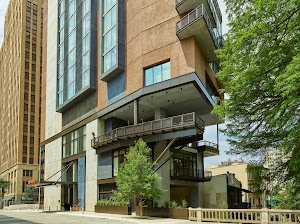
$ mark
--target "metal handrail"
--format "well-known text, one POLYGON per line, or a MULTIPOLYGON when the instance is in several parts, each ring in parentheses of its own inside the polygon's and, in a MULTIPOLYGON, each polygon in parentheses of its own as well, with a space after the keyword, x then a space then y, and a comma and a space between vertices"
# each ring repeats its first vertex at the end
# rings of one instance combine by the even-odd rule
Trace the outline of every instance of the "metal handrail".
POLYGON ((93 138, 91 142, 92 147, 98 144, 102 144, 104 143, 113 141, 123 137, 147 133, 150 133, 163 130, 170 130, 174 128, 187 126, 194 125, 200 129, 204 130, 204 122, 199 115, 193 112, 193 113, 184 114, 152 121, 140 123, 136 125, 131 125, 117 128, 100 136, 93 138))
POLYGON ((176 30, 177 34, 190 25, 199 19, 203 17, 206 23, 211 35, 213 40, 216 47, 216 48, 220 48, 220 42, 219 44, 218 39, 216 36, 214 32, 213 27, 205 8, 203 4, 202 4, 196 8, 189 13, 180 20, 176 25, 176 30))
POLYGON ((170 172, 171 177, 183 177, 200 178, 210 179, 212 178, 212 174, 211 171, 205 171, 197 169, 186 167, 176 167, 176 166, 172 168, 174 169, 169 170, 171 171, 170 172))
POLYGON ((202 146, 206 146, 214 148, 218 148, 218 144, 204 140, 197 142, 197 146, 199 147, 202 146))

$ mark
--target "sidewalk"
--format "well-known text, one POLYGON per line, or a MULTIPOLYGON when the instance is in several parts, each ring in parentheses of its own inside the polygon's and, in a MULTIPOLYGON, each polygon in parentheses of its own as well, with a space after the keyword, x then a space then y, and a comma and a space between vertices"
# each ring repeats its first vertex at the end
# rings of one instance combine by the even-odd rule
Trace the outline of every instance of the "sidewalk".
MULTIPOLYGON (((142 218, 138 216, 120 215, 114 214, 100 213, 88 212, 84 212, 82 215, 82 212, 58 212, 55 214, 74 216, 80 216, 97 218, 106 219, 116 220, 120 221, 124 221, 133 223, 150 224, 196 224, 205 223, 203 222, 198 222, 186 220, 174 219, 166 218, 148 217, 144 217, 142 218)), ((205 222, 207 223, 205 224, 218 224, 216 223, 208 222, 210 223, 205 222)))

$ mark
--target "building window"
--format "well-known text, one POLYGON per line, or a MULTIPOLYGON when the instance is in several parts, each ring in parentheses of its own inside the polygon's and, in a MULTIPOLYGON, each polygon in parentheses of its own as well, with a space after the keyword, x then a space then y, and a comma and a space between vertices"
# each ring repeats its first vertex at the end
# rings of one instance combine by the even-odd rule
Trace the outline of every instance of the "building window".
POLYGON ((25 93, 24 96, 24 100, 28 100, 28 93, 25 93))
POLYGON ((85 144, 86 146, 86 127, 84 126, 80 128, 64 136, 63 135, 62 142, 63 140, 62 151, 62 157, 65 158, 72 156, 85 151, 86 149, 85 144))
POLYGON ((33 171, 31 170, 23 170, 23 177, 32 177, 33 175, 33 171))
POLYGON ((75 95, 75 83, 76 71, 76 67, 75 65, 69 69, 68 72, 68 84, 67 91, 68 99, 69 99, 73 96, 75 95))
POLYGON ((90 65, 90 55, 88 51, 84 56, 83 54, 82 61, 82 71, 87 71, 85 70, 89 69, 90 65))
POLYGON ((24 125, 23 127, 23 131, 26 132, 27 132, 28 128, 28 125, 24 125))
POLYGON ((30 133, 34 133, 34 126, 30 126, 30 133))
POLYGON ((29 62, 25 62, 25 68, 28 69, 29 69, 29 62))
POLYGON ((27 143, 27 136, 25 135, 23 135, 23 143, 27 143))
POLYGON ((69 33, 71 33, 75 27, 76 25, 76 15, 73 15, 69 20, 69 33))
POLYGON ((27 163, 27 157, 23 157, 22 159, 22 163, 27 163))
POLYGON ((35 95, 31 95, 31 100, 33 104, 35 100, 35 95))
POLYGON ((170 69, 170 62, 168 62, 161 64, 147 69, 146 68, 144 72, 145 74, 145 86, 147 86, 167 80, 171 78, 170 69))
POLYGON ((90 75, 90 70, 85 71, 82 75, 82 88, 84 88, 89 85, 90 75))
POLYGON ((33 158, 30 158, 29 160, 29 164, 33 164, 33 158))
POLYGON ((184 152, 177 153, 179 152, 177 152, 171 161, 171 170, 173 170, 175 176, 184 176, 186 175, 191 176, 197 176, 197 155, 196 153, 184 152))
POLYGON ((112 184, 100 184, 99 187, 99 193, 98 200, 107 199, 109 199, 112 195, 113 190, 117 189, 116 188, 116 184, 114 183, 110 183, 112 184))
POLYGON ((76 44, 76 30, 74 30, 74 32, 69 36, 68 51, 69 52, 73 49, 75 48, 76 44))
POLYGON ((33 155, 34 153, 34 148, 32 147, 30 147, 30 154, 33 155))
POLYGON ((36 55, 34 54, 32 54, 32 60, 35 61, 36 61, 36 55))
POLYGON ((28 111, 28 104, 24 104, 24 111, 28 111))
POLYGON ((34 144, 34 137, 30 137, 30 144, 34 144))
POLYGON ((61 0, 63 1, 60 1, 59 6, 59 15, 63 15, 61 14, 64 13, 65 9, 65 0, 61 0))
POLYGON ((84 17, 90 10, 90 0, 84 0, 82 3, 82 13, 84 17))
POLYGON ((26 48, 28 48, 29 50, 30 46, 30 42, 26 41, 26 48))
POLYGON ((31 2, 29 1, 27 1, 26 6, 30 8, 31 6, 31 2))
POLYGON ((33 30, 37 30, 37 27, 34 23, 32 27, 33 27, 33 30))
POLYGON ((76 48, 74 49, 69 53, 68 58, 68 68, 72 67, 75 63, 76 61, 76 48))
POLYGON ((117 12, 117 10, 116 1, 111 1, 103 0, 103 53, 103 72, 107 71, 116 65, 117 58, 116 51, 116 45, 117 39, 116 34, 117 12))
POLYGON ((28 115, 26 114, 24 114, 24 121, 28 121, 28 115))
POLYGON ((34 44, 32 44, 32 50, 36 51, 34 50, 36 50, 36 45, 34 44))
POLYGON ((206 76, 205 75, 206 79, 206 88, 208 93, 211 97, 214 102, 218 101, 217 100, 218 95, 217 91, 214 86, 207 73, 208 72, 205 72, 206 76))
POLYGON ((30 28, 30 22, 27 21, 26 23, 26 27, 29 28, 30 28))
POLYGON ((25 146, 23 146, 23 154, 27 154, 27 147, 25 146))
POLYGON ((25 72, 25 79, 27 79, 28 81, 29 77, 29 73, 27 72, 25 72))
POLYGON ((64 12, 59 18, 59 29, 62 29, 64 27, 65 23, 65 17, 64 12))
POLYGON ((33 9, 36 10, 37 10, 37 5, 35 4, 33 4, 33 9))
POLYGON ((82 25, 83 35, 82 35, 83 37, 87 35, 89 33, 90 27, 90 17, 88 13, 82 21, 82 25))
POLYGON ((75 13, 76 7, 76 0, 72 0, 69 5, 69 17, 75 13))
POLYGON ((91 36, 88 35, 86 36, 85 36, 82 42, 82 46, 83 44, 82 48, 82 52, 83 54, 87 52, 90 48, 90 38, 89 37, 91 36))
POLYGON ((125 155, 128 154, 130 149, 128 148, 129 149, 124 149, 117 151, 116 150, 113 154, 114 159, 113 157, 113 175, 116 176, 117 176, 119 166, 123 163, 125 159, 125 155))

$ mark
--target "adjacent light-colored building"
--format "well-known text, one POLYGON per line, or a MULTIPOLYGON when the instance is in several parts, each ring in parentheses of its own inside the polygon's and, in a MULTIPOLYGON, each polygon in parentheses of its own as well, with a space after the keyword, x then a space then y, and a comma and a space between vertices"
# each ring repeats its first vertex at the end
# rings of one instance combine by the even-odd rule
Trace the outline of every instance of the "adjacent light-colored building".
POLYGON ((42 55, 42 34, 43 30, 42 21, 43 16, 41 0, 11 0, 5 17, 4 32, 4 40, 0 52, 0 147, 0 176, 11 183, 7 193, 5 200, 11 203, 17 203, 21 201, 24 189, 30 179, 38 179, 38 160, 40 123, 40 84, 42 65, 41 67, 42 55))
POLYGON ((214 51, 222 46, 221 15, 217 0, 198 1, 194 0, 161 1, 123 0, 102 0, 98 1, 88 0, 60 0, 47 2, 47 23, 46 74, 43 80, 41 147, 45 150, 44 165, 45 207, 51 210, 66 208, 70 205, 78 204, 88 211, 93 211, 97 200, 109 198, 115 188, 115 177, 118 167, 124 160, 124 156, 137 139, 142 138, 146 141, 152 150, 153 160, 157 159, 168 145, 166 152, 158 162, 158 165, 164 164, 157 172, 162 178, 159 185, 166 191, 159 203, 161 205, 172 200, 180 201, 185 198, 191 206, 198 207, 203 205, 203 182, 211 180, 211 175, 204 171, 203 157, 218 155, 218 145, 203 140, 205 126, 217 123, 217 118, 211 113, 216 97, 224 98, 217 93, 220 85, 214 73, 218 71, 218 59, 214 51))
MULTIPOLYGON (((212 176, 215 176, 228 173, 228 172, 234 174, 236 178, 236 179, 240 181, 242 185, 242 188, 252 192, 255 192, 254 181, 255 181, 252 176, 249 172, 248 170, 249 164, 243 161, 227 161, 217 165, 212 165, 207 167, 207 171, 210 171, 212 174, 212 176)), ((243 192, 242 198, 243 202, 250 202, 252 207, 262 207, 263 202, 262 199, 262 195, 254 193, 249 193, 243 192)))
POLYGON ((228 173, 212 176, 212 180, 204 183, 203 190, 203 196, 204 200, 203 205, 204 208, 220 208, 224 209, 227 208, 231 209, 236 208, 248 208, 250 204, 242 202, 242 192, 246 190, 243 189, 240 181, 236 178, 234 174, 228 173))

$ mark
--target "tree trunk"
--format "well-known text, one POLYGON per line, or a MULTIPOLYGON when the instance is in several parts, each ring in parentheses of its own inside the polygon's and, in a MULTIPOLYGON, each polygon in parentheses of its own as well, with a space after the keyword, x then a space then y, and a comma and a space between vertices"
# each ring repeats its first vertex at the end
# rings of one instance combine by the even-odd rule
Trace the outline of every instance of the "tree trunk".
POLYGON ((140 198, 139 199, 139 205, 140 211, 140 215, 143 219, 143 204, 142 199, 143 201, 142 197, 140 198))

